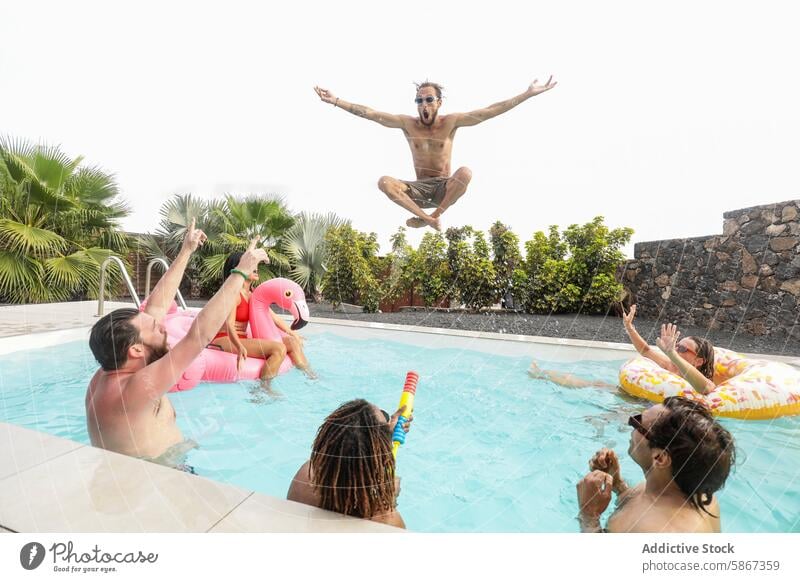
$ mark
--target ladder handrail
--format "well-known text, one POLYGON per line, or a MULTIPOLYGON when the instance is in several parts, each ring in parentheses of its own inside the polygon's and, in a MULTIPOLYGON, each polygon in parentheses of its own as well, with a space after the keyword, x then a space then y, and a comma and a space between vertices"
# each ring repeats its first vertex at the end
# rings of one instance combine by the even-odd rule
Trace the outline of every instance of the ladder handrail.
POLYGON ((106 278, 106 270, 109 263, 113 262, 118 265, 124 281, 137 309, 141 307, 141 303, 125 266, 120 258, 112 255, 105 259, 101 265, 100 272, 100 279, 98 299, 98 308, 97 317, 102 317, 104 309, 104 297, 106 278))
MULTIPOLYGON (((151 275, 152 267, 156 264, 163 266, 164 272, 169 269, 169 265, 165 259, 158 257, 149 260, 146 270, 145 287, 145 297, 149 297, 150 291, 151 275)), ((187 310, 187 306, 179 289, 176 292, 177 301, 183 310, 187 310)))

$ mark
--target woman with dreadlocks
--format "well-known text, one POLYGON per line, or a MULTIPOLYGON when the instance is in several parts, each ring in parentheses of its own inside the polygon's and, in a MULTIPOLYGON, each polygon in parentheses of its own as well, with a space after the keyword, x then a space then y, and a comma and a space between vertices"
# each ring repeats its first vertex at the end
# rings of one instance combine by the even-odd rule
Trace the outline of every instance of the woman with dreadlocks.
MULTIPOLYGON (((674 324, 661 325, 661 334, 656 343, 661 352, 653 349, 636 330, 633 324, 637 306, 633 305, 623 318, 625 329, 635 348, 642 356, 654 362, 664 369, 685 379, 699 394, 706 394, 715 389, 714 376, 714 347, 707 339, 696 336, 680 337, 680 333, 674 324)), ((594 387, 616 389, 617 385, 599 381, 586 380, 571 374, 542 369, 533 361, 528 373, 532 378, 548 380, 565 387, 574 388, 594 387)))
MULTIPOLYGON (((403 520, 396 508, 396 499, 399 494, 399 478, 395 478, 395 462, 392 452, 392 433, 405 406, 392 415, 361 398, 343 404, 327 417, 317 432, 310 459, 298 470, 289 488, 287 499, 347 515, 405 528, 403 520)), ((408 433, 413 416, 402 427, 408 433)))

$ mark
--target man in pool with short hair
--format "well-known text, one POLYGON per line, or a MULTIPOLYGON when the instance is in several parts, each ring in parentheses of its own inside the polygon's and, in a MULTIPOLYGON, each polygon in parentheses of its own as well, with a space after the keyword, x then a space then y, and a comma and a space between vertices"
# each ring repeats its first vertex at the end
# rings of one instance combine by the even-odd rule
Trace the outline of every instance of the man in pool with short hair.
POLYGON ((630 489, 620 474, 619 460, 613 451, 603 448, 589 462, 591 472, 577 484, 581 528, 583 532, 612 532, 639 533, 652 532, 711 533, 720 531, 720 509, 715 493, 723 487, 735 460, 735 447, 731 434, 715 420, 704 404, 681 397, 668 397, 664 401, 629 419, 629 424, 633 427, 628 452, 645 473, 645 481, 630 489), (610 503, 612 492, 617 494, 617 507, 607 522, 607 531, 601 528, 600 517, 610 503))
POLYGON ((196 227, 194 219, 186 232, 181 250, 148 299, 144 312, 131 308, 117 309, 97 321, 90 333, 90 348, 101 367, 90 381, 85 400, 88 432, 93 446, 128 455, 171 464, 172 451, 182 448, 184 439, 176 423, 176 414, 166 394, 192 362, 209 343, 225 321, 231 309, 238 301, 242 283, 241 277, 255 269, 260 262, 268 262, 266 251, 254 248, 258 239, 253 240, 239 262, 238 273, 233 272, 198 315, 185 337, 170 350, 162 321, 174 297, 191 255, 206 239, 206 235, 196 227))
POLYGON ((556 85, 551 76, 545 85, 539 85, 535 79, 526 91, 517 96, 471 112, 437 115, 442 102, 442 87, 436 83, 427 81, 418 85, 415 100, 417 107, 417 117, 379 112, 368 107, 347 102, 335 96, 327 89, 315 87, 315 91, 323 102, 329 103, 350 113, 388 127, 402 130, 410 146, 416 175, 416 181, 406 181, 387 176, 379 178, 378 187, 389 199, 414 215, 406 221, 407 226, 415 228, 428 226, 441 231, 440 216, 464 194, 471 179, 472 174, 468 167, 461 167, 451 175, 451 162, 452 144, 456 130, 461 127, 473 126, 504 113, 530 98, 551 89, 556 85), (422 208, 435 208, 429 216, 422 208))

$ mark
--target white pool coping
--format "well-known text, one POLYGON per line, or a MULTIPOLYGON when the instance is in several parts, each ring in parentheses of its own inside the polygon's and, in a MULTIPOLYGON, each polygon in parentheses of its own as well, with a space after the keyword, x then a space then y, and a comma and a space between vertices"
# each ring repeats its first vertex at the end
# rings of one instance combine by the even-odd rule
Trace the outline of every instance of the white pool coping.
POLYGON ((365 520, 352 518, 234 486, 7 423, 0 422, 0 528, 16 532, 55 533, 59 532, 80 533, 107 532, 124 533, 162 532, 167 533, 276 533, 299 532, 398 533, 404 530, 365 520))
MULTIPOLYGON (((0 529, 21 532, 335 532, 396 532, 403 531, 370 521, 351 518, 200 477, 0 421, 0 529)), ((427 349, 469 349, 507 356, 524 356, 553 361, 598 360, 624 360, 635 353, 630 344, 458 330, 322 318, 317 318, 302 333, 311 336, 325 331, 356 339, 398 340, 427 349)), ((95 315, 84 302, 77 309, 74 304, 47 305, 57 321, 49 321, 40 310, 34 318, 29 305, 23 311, 0 307, 0 329, 9 316, 16 318, 17 328, 29 327, 32 319, 37 327, 66 327, 40 333, 25 333, 0 337, 0 355, 87 339, 95 315)), ((800 358, 775 355, 745 354, 751 357, 779 361, 800 367, 800 358)), ((108 303, 108 310, 131 304, 108 303)))
MULTIPOLYGON (((429 348, 469 349, 507 356, 529 356, 552 361, 563 361, 588 360, 601 361, 626 359, 633 356, 635 351, 631 344, 599 341, 460 330, 325 318, 312 318, 312 324, 302 330, 302 334, 311 335, 324 332, 323 326, 332 326, 337 334, 356 339, 386 339, 402 332, 402 342, 429 348)), ((0 355, 41 347, 47 347, 81 339, 88 339, 88 334, 94 319, 85 320, 85 325, 39 333, 14 335, 0 338, 0 355)), ((746 357, 772 360, 800 367, 800 357, 771 354, 742 353, 746 357)), ((131 304, 106 304, 110 309, 131 304)), ((0 307, 0 329, 3 324, 3 313, 0 307)), ((191 312, 201 308, 189 308, 191 312)))

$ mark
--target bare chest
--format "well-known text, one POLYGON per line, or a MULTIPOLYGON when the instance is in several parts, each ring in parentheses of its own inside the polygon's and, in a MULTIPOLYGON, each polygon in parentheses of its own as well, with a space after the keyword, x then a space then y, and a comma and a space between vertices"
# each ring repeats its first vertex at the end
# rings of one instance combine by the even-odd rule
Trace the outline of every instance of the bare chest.
POLYGON ((432 132, 406 131, 406 137, 407 141, 414 155, 431 156, 444 155, 450 152, 452 148, 453 135, 445 132, 432 132))

